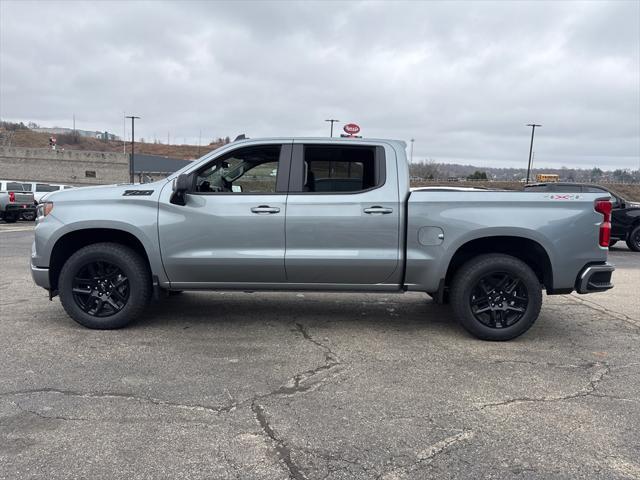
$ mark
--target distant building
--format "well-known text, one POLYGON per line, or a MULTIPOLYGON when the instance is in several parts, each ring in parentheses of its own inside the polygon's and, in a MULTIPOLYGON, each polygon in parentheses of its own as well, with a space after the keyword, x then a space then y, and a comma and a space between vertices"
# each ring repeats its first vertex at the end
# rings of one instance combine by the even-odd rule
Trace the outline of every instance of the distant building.
POLYGON ((135 153, 134 156, 134 169, 136 180, 144 183, 148 183, 165 177, 191 163, 191 161, 161 156, 135 153))
MULTIPOLYGON (((97 138, 103 140, 119 141, 121 138, 107 131, 92 131, 76 129, 75 132, 78 136, 84 137, 88 137, 97 138)), ((70 135, 74 134, 74 130, 70 128, 55 127, 51 128, 45 128, 38 127, 30 129, 33 131, 43 133, 62 135, 66 134, 70 135)))

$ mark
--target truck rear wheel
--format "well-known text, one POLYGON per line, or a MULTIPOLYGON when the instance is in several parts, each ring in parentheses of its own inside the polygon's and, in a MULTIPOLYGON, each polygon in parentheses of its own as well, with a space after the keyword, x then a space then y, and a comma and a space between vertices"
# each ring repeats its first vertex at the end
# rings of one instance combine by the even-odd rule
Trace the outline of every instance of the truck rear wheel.
POLYGON ((116 329, 126 326, 139 316, 150 300, 152 291, 150 275, 146 264, 139 254, 124 245, 112 243, 97 243, 82 248, 73 254, 64 264, 59 277, 58 288, 62 305, 71 318, 85 327, 96 329, 116 329))
POLYGON ((502 341, 514 338, 526 332, 533 324, 539 315, 542 302, 542 291, 540 283, 536 275, 528 265, 514 257, 502 254, 488 254, 479 256, 465 263, 456 274, 451 287, 451 304, 458 319, 464 328, 473 335, 484 340, 502 341))

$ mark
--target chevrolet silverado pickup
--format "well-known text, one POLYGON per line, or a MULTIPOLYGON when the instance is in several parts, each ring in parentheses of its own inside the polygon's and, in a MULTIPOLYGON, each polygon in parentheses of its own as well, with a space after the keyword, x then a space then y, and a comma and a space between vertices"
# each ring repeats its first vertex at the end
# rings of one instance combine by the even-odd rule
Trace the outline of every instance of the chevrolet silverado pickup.
POLYGON ((187 290, 394 292, 418 291, 428 293, 436 302, 450 303, 463 328, 483 340, 509 340, 527 331, 540 314, 543 289, 548 295, 598 292, 610 289, 613 266, 607 262, 612 204, 610 196, 597 193, 566 194, 495 191, 411 191, 404 141, 352 138, 239 140, 213 151, 164 180, 153 183, 91 187, 51 193, 39 207, 30 267, 35 283, 49 291, 50 299, 58 294, 65 311, 77 322, 89 328, 108 329, 124 327, 141 314, 150 299, 187 290))

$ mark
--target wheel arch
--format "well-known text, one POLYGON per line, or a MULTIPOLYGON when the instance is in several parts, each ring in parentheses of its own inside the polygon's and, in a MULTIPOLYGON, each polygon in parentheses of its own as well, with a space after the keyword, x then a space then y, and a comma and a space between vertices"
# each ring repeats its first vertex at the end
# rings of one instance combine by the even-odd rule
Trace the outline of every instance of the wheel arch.
POLYGON ((453 278, 462 265, 476 256, 490 253, 510 255, 521 260, 531 268, 549 293, 553 291, 553 272, 551 260, 547 250, 538 242, 529 238, 518 236, 501 235, 476 238, 468 241, 459 247, 450 259, 445 277, 445 286, 450 286, 453 278))
POLYGON ((57 290, 60 272, 64 264, 73 253, 86 246, 97 243, 102 243, 106 242, 119 244, 129 247, 142 257, 151 275, 150 257, 142 241, 133 234, 124 230, 112 228, 86 228, 71 231, 63 235, 56 240, 51 252, 49 267, 49 273, 50 287, 52 291, 57 290))

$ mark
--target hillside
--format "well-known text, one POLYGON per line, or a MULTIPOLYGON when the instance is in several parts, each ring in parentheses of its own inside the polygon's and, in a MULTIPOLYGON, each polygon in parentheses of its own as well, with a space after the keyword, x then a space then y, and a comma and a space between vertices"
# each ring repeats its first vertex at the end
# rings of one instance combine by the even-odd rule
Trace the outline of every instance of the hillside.
MULTIPOLYGON (((180 159, 191 160, 219 147, 222 143, 201 146, 193 145, 169 145, 157 143, 147 143, 135 142, 135 149, 136 153, 165 156, 180 159)), ((56 135, 57 149, 114 152, 123 152, 123 141, 104 141, 96 138, 86 137, 75 137, 71 135, 56 135)), ((31 148, 49 148, 49 140, 50 134, 38 132, 25 128, 10 130, 0 126, 0 145, 31 148)), ((130 143, 126 143, 126 153, 130 152, 130 143)))

